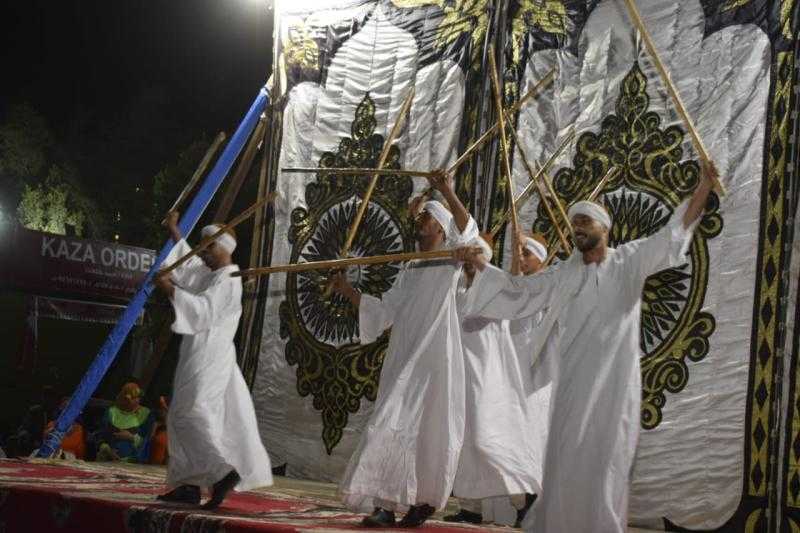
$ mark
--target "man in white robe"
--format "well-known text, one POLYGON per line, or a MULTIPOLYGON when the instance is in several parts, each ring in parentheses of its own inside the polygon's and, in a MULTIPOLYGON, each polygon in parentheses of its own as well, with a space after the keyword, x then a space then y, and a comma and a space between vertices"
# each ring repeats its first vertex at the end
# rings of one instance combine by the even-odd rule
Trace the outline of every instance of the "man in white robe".
MULTIPOLYGON (((462 328, 461 335, 465 361, 465 402, 466 408, 464 440, 453 490, 454 495, 458 497, 461 507, 458 513, 444 517, 445 521, 479 524, 483 522, 482 500, 503 496, 515 507, 517 525, 521 522, 540 488, 544 449, 531 444, 536 438, 536 434, 543 431, 547 419, 536 416, 547 409, 536 411, 529 408, 528 396, 532 390, 530 364, 521 362, 515 349, 508 320, 464 317, 475 271, 472 264, 466 263, 459 283, 457 299, 462 328)), ((474 240, 472 244, 482 247, 484 258, 491 261, 492 247, 483 236, 474 240)))
MULTIPOLYGON (((171 401, 167 418, 168 454, 167 486, 173 490, 158 498, 165 501, 199 504, 201 487, 211 488, 211 499, 202 506, 208 510, 219 506, 231 489, 242 491, 273 484, 270 462, 259 435, 252 399, 237 363, 234 339, 241 313, 242 278, 230 276, 239 269, 232 261, 231 255, 236 245, 233 233, 224 233, 204 250, 167 276, 161 275, 156 278, 156 286, 168 296, 175 310, 174 332, 182 335, 179 359, 175 374, 171 401)), ((165 261, 170 264, 191 250, 177 227, 177 213, 171 213, 166 222, 176 244, 165 261)), ((207 239, 220 228, 216 225, 203 227, 202 236, 207 239)))
MULTIPOLYGON (((437 261, 409 262, 402 267, 391 288, 379 298, 356 292, 341 274, 336 279, 334 288, 359 309, 360 343, 373 343, 386 328, 393 327, 383 364, 377 398, 372 413, 340 483, 339 490, 346 507, 363 512, 373 512, 361 522, 366 527, 391 527, 395 525, 395 510, 409 508, 398 527, 418 527, 436 510, 445 506, 454 482, 464 431, 464 366, 456 301, 456 288, 461 270, 460 263, 447 259, 437 261)), ((463 246, 477 236, 477 226, 455 194, 448 177, 431 178, 431 183, 446 199, 450 212, 438 201, 427 201, 416 221, 418 248, 423 251, 463 246)))
POLYGON ((542 495, 524 525, 526 530, 551 533, 590 533, 625 532, 627 524, 628 481, 638 439, 641 389, 639 336, 641 293, 646 278, 653 273, 685 263, 687 249, 711 188, 711 175, 717 172, 710 166, 703 169, 703 177, 691 199, 677 208, 668 224, 652 236, 627 243, 615 249, 607 247, 610 217, 602 206, 589 202, 578 202, 569 211, 576 238, 576 250, 569 259, 534 276, 514 277, 489 265, 475 252, 466 248, 456 256, 474 263, 479 272, 475 279, 476 298, 470 314, 492 318, 520 318, 534 315, 544 308, 548 309, 540 331, 551 341, 557 374, 552 395, 551 425, 547 443, 542 495))

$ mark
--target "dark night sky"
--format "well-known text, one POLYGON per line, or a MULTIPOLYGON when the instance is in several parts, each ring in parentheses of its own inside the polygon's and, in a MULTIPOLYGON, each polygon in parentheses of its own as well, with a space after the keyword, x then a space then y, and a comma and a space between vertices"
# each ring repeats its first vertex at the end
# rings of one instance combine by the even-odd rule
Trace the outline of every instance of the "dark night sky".
POLYGON ((3 81, 0 85, 0 101, 4 107, 10 103, 27 101, 45 115, 54 129, 64 131, 77 119, 94 121, 113 120, 143 89, 165 91, 177 119, 185 122, 186 127, 210 130, 232 129, 268 75, 271 62, 272 14, 264 0, 39 0, 14 3, 9 16, 4 16, 2 59, 3 81))
POLYGON ((208 142, 220 129, 231 135, 270 73, 272 57, 272 21, 271 0, 38 0, 6 4, 0 16, 0 39, 4 40, 0 54, 0 121, 5 120, 12 106, 26 102, 44 117, 55 138, 54 158, 76 168, 82 192, 99 206, 103 219, 112 224, 95 237, 108 238, 115 234, 130 244, 141 244, 147 236, 140 233, 140 219, 152 204, 153 177, 168 165, 174 164, 183 150, 196 141, 208 142))

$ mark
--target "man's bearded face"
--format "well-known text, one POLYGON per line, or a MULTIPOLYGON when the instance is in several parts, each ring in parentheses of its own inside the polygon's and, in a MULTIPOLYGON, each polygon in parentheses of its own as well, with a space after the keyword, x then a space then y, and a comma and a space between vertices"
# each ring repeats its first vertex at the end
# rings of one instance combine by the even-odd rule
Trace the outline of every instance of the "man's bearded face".
POLYGON ((573 217, 571 222, 573 227, 575 239, 575 244, 579 251, 586 252, 596 248, 608 231, 601 223, 588 216, 582 214, 578 214, 573 217))

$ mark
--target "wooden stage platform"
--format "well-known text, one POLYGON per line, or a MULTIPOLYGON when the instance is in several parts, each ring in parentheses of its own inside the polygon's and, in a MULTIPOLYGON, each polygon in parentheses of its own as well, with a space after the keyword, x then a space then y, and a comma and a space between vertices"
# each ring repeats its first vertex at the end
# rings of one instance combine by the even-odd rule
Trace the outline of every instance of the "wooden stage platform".
MULTIPOLYGON (((359 525, 362 516, 344 509, 336 498, 335 485, 277 477, 273 487, 242 493, 235 493, 215 512, 202 511, 188 506, 156 502, 155 496, 164 490, 165 469, 161 467, 115 463, 95 463, 40 460, 6 460, 0 460, 0 533, 79 532, 192 533, 297 532, 324 531, 328 532, 362 530, 359 525)), ((508 527, 484 526, 456 526, 439 521, 442 515, 438 514, 417 531, 438 533, 509 532, 518 531, 508 527)), ((447 513, 455 509, 455 502, 451 500, 447 513)))

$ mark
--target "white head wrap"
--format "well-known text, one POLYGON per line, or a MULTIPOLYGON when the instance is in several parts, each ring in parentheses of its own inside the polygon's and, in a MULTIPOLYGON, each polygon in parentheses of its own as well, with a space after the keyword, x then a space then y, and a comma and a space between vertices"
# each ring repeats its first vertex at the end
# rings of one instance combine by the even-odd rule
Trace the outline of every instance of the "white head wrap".
POLYGON ((541 261, 545 261, 547 257, 547 248, 542 243, 532 238, 526 237, 523 243, 524 247, 528 249, 536 257, 541 261))
POLYGON ((452 233, 452 223, 453 217, 452 213, 448 210, 438 201, 434 200, 424 202, 423 210, 428 212, 440 225, 444 231, 445 235, 445 240, 449 240, 452 233))
POLYGON ((488 242, 479 236, 472 240, 469 244, 469 246, 476 246, 481 248, 483 255, 487 261, 491 261, 493 256, 493 252, 488 242))
POLYGON ((594 202, 585 200, 577 202, 570 207, 568 211, 568 216, 570 220, 576 215, 581 214, 589 217, 601 223, 608 229, 610 229, 612 224, 611 218, 605 208, 594 202))
MULTIPOLYGON (((226 232, 218 236, 215 240, 216 244, 220 246, 230 254, 232 254, 236 247, 237 243, 233 236, 226 232)), ((212 224, 204 227, 201 231, 201 235, 204 239, 210 237, 220 230, 222 227, 216 224, 212 224)))

